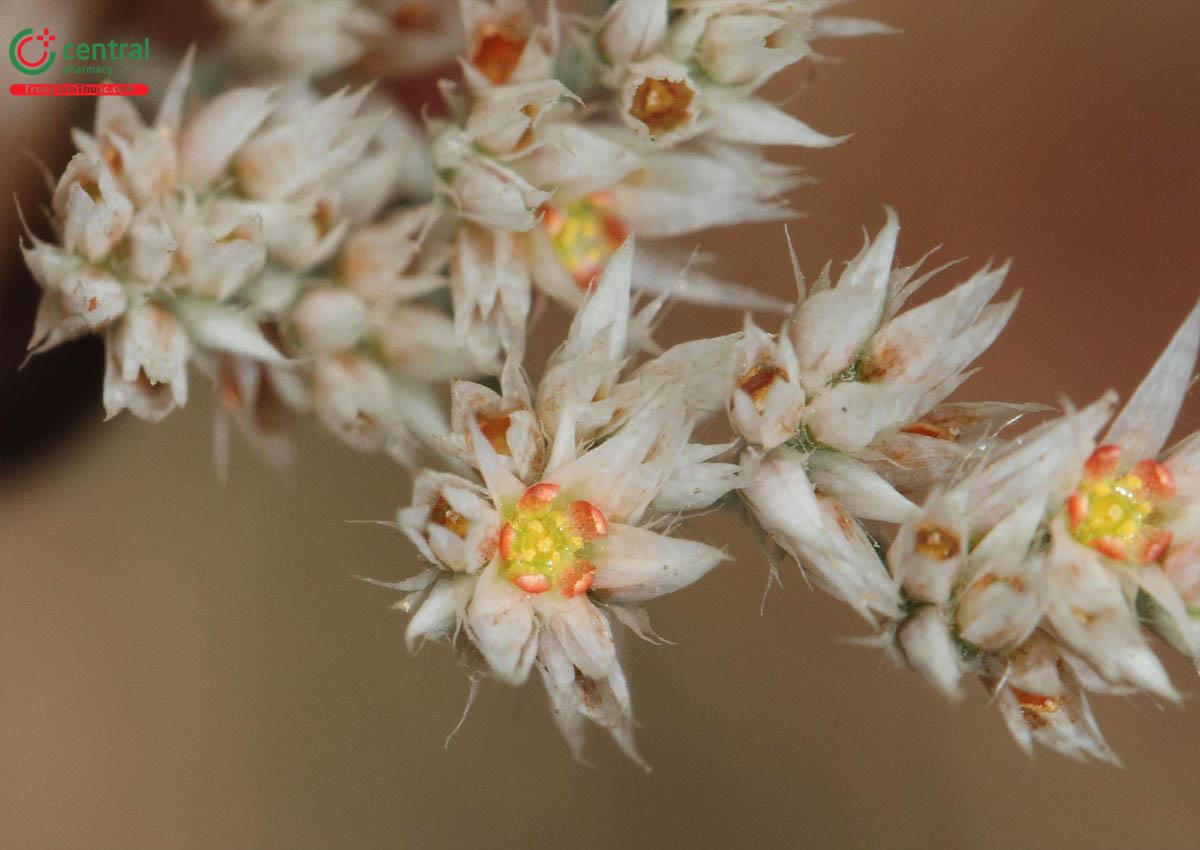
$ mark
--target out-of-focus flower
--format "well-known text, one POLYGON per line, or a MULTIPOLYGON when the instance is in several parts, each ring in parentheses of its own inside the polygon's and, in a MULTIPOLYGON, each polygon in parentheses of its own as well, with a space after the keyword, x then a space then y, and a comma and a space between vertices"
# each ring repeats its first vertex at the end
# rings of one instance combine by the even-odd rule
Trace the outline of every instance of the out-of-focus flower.
POLYGON ((371 6, 385 19, 385 28, 370 40, 369 51, 364 63, 367 70, 385 77, 395 78, 410 77, 433 72, 452 62, 456 54, 462 50, 463 34, 460 4, 441 0, 371 0, 371 6))
POLYGON ((661 42, 666 32, 668 20, 668 3, 664 0, 616 0, 610 7, 600 23, 599 40, 601 51, 605 57, 621 62, 627 62, 639 59, 653 52, 661 42))
POLYGON ((668 5, 667 0, 620 0, 594 31, 597 68, 591 77, 613 92, 611 107, 634 134, 663 147, 700 137, 748 145, 791 145, 826 148, 843 140, 825 135, 753 94, 772 75, 810 54, 810 40, 835 33, 845 36, 875 34, 891 31, 880 26, 814 26, 826 4, 801 0, 766 0, 762 2, 679 2, 668 5))
POLYGON ((468 51, 463 66, 467 82, 477 89, 543 80, 552 76, 554 61, 558 51, 558 22, 555 4, 547 6, 547 21, 543 24, 536 24, 528 0, 462 0, 462 17, 468 51))
MULTIPOLYGON (((574 310, 627 234, 635 233, 653 237, 677 236, 715 225, 782 217, 788 213, 777 197, 800 182, 789 169, 772 166, 751 152, 713 143, 663 152, 637 142, 617 126, 583 120, 572 94, 556 79, 543 79, 477 89, 469 99, 452 98, 458 121, 434 126, 433 160, 439 192, 463 221, 453 262, 456 326, 462 345, 477 327, 492 326, 506 348, 520 355, 520 342, 535 290, 574 310)), ((634 285, 688 300, 719 305, 778 309, 780 301, 685 268, 687 258, 642 252, 634 285)))
POLYGON ((387 21, 368 4, 351 0, 210 0, 213 7, 230 25, 228 48, 236 60, 265 78, 294 74, 305 77, 320 76, 345 68, 359 59, 367 49, 367 40, 385 30, 387 21))
POLYGON ((129 311, 120 322, 109 331, 107 342, 107 366, 104 390, 104 402, 107 416, 111 417, 124 409, 129 409, 140 418, 152 422, 159 421, 174 409, 186 404, 188 392, 187 369, 191 345, 188 335, 179 321, 163 307, 152 304, 144 304, 129 311))
MULTIPOLYGON (((296 86, 277 92, 256 88, 232 89, 187 116, 183 110, 192 67, 189 55, 168 87, 155 121, 147 125, 127 99, 101 98, 93 132, 74 131, 79 152, 65 168, 51 202, 59 239, 53 244, 31 237, 25 251, 27 262, 45 292, 30 349, 39 352, 80 334, 104 331, 108 353, 104 403, 110 416, 123 409, 155 422, 187 399, 186 363, 194 360, 219 383, 222 397, 236 400, 240 412, 262 382, 247 377, 258 369, 283 369, 278 330, 272 327, 301 288, 294 276, 331 259, 352 223, 338 214, 342 198, 360 212, 380 203, 340 182, 366 160, 380 118, 358 116, 365 92, 318 99, 296 86), (223 368, 219 364, 248 360, 260 365, 223 368)), ((303 312, 301 325, 314 349, 328 348, 351 332, 352 316, 333 321, 329 304, 303 312)))

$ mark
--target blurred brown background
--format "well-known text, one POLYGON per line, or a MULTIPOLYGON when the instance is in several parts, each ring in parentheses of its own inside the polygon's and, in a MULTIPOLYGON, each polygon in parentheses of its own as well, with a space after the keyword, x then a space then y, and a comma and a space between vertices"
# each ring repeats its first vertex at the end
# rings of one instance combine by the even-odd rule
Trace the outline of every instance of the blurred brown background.
MULTIPOLYGON (((405 477, 385 460, 355 456, 313 429, 304 435, 298 466, 281 479, 239 447, 230 486, 218 486, 210 459, 209 405, 199 379, 191 407, 155 428, 127 417, 101 424, 98 348, 40 390, 57 404, 84 406, 83 426, 32 446, 0 481, 0 848, 8 850, 507 847, 752 847, 1193 848, 1199 846, 1200 705, 1160 708, 1146 700, 1098 699, 1098 719, 1127 768, 1080 766, 1044 752, 1032 761, 1020 754, 980 691, 951 707, 911 674, 892 669, 878 653, 843 643, 865 631, 849 612, 789 572, 758 615, 767 569, 740 527, 707 522, 701 532, 739 556, 698 585, 652 606, 655 627, 678 646, 629 645, 628 663, 650 776, 626 763, 605 738, 592 736, 593 771, 573 763, 553 729, 538 685, 517 692, 490 684, 447 751, 442 742, 460 714, 468 685, 441 645, 408 657, 402 646, 403 615, 387 610, 393 597, 353 577, 400 578, 418 566, 396 532, 341 520, 387 517, 408 495, 405 477)), ((902 261, 942 243, 941 257, 1015 257, 1010 286, 1026 292, 1016 318, 963 396, 1053 402, 1061 389, 1086 402, 1110 385, 1128 394, 1200 291, 1200 5, 1194 0, 860 0, 847 10, 887 20, 904 35, 823 45, 842 62, 799 68, 771 89, 818 129, 856 134, 841 148, 798 156, 822 184, 799 191, 795 203, 811 215, 791 229, 806 271, 850 256, 890 202, 902 213, 902 261)), ((17 104, 5 92, 0 105, 6 194, 19 187, 28 210, 40 196, 16 150, 34 145, 59 169, 66 145, 37 140, 68 104, 17 104)), ((742 279, 783 295, 791 286, 780 227, 763 225, 704 239, 742 279)), ((677 308, 664 337, 735 328, 738 316, 677 308)), ((0 206, 6 304, 18 280, 10 206, 0 206)), ((36 24, 11 0, 0 13, 0 35, 36 24)), ((1177 685, 1193 696, 1199 683, 1187 663, 1170 662, 1177 685)), ((1200 428, 1200 405, 1191 398, 1180 431, 1200 428)), ((10 393, 0 403, 9 423, 26 415, 10 393)), ((66 2, 30 14, 70 15, 66 2)))

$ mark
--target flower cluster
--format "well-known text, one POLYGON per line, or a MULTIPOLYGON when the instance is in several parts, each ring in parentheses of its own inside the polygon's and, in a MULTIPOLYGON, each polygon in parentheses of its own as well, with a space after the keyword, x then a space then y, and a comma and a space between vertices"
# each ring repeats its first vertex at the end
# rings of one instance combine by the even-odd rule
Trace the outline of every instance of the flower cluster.
POLYGON ((1085 693, 1146 693, 1172 700, 1180 698, 1141 633, 1143 623, 1190 659, 1200 658, 1200 609, 1195 607, 1200 554, 1196 480, 1200 433, 1161 455, 1192 378, 1200 342, 1200 304, 1193 311, 1130 401, 1098 439, 1114 408, 1112 395, 1039 426, 1010 442, 1000 432, 1037 406, 996 403, 948 403, 943 400, 968 376, 967 367, 1001 332, 1016 302, 988 303, 1003 282, 1005 269, 983 269, 945 294, 904 312, 901 305, 930 276, 891 267, 898 225, 891 214, 886 226, 847 267, 835 285, 824 275, 800 301, 777 337, 747 326, 730 407, 731 421, 745 441, 742 495, 762 529, 817 582, 877 626, 881 644, 949 696, 958 697, 963 673, 977 674, 992 694, 1014 736, 1027 749, 1035 741, 1071 756, 1115 760, 1092 719, 1085 693))
POLYGON ((519 685, 537 668, 558 726, 578 757, 589 720, 639 762, 615 626, 655 641, 643 603, 696 582, 728 556, 685 530, 684 521, 720 508, 740 512, 779 555, 861 615, 881 647, 953 698, 966 674, 979 677, 1019 743, 1113 762, 1085 695, 1138 692, 1178 700, 1142 626, 1191 659, 1200 657, 1200 433, 1163 451, 1193 377, 1200 340, 1200 305, 1189 316, 1143 383, 1116 417, 1112 394, 1011 436, 1018 419, 1051 412, 1041 405, 950 400, 1012 316, 1018 296, 998 299, 1008 268, 986 266, 938 296, 908 303, 941 270, 894 264, 900 222, 894 213, 835 278, 828 267, 809 285, 792 259, 799 294, 792 304, 705 272, 677 239, 714 226, 781 219, 802 175, 765 157, 766 146, 826 147, 838 143, 760 96, 768 78, 813 54, 814 40, 889 32, 881 23, 827 14, 839 0, 617 0, 595 15, 537 11, 525 0, 462 0, 460 20, 422 0, 219 0, 230 67, 253 45, 258 82, 189 104, 191 56, 182 63, 152 124, 127 100, 106 97, 53 191, 50 242, 29 234, 24 256, 43 292, 31 352, 92 332, 106 339, 105 409, 156 421, 186 402, 191 364, 214 382, 222 457, 232 423, 273 462, 289 460, 293 419, 308 414, 356 450, 386 452, 413 472, 412 498, 395 520, 428 568, 388 587, 405 591, 408 646, 445 638, 473 676, 519 685), (428 113, 424 128, 371 88, 328 90, 329 77, 419 75, 459 52, 461 83, 442 83, 443 111, 428 113), (670 298, 748 311, 740 332, 661 348, 655 321, 670 298), (529 325, 544 302, 573 313, 568 333, 532 379, 526 371, 529 325), (786 315, 776 333, 759 326, 749 311, 786 315), (694 437, 709 424, 729 433, 727 443, 694 437))

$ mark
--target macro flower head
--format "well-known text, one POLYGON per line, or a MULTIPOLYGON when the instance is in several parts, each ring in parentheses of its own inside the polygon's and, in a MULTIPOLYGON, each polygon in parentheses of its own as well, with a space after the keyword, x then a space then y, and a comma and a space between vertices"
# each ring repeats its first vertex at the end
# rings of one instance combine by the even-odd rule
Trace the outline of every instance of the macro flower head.
POLYGON ((672 371, 690 366, 668 351, 625 379, 639 388, 634 396, 622 391, 620 373, 628 350, 632 245, 625 245, 607 268, 536 388, 529 387, 519 366, 511 359, 502 376, 500 393, 461 381, 454 386, 452 431, 445 443, 448 454, 472 470, 471 477, 426 469, 417 476, 412 505, 400 511, 397 524, 433 566, 404 607, 414 613, 407 632, 410 646, 422 639, 451 636, 478 652, 491 676, 510 684, 522 684, 535 665, 549 694, 556 722, 576 755, 581 753, 586 719, 601 725, 635 760, 631 703, 614 642, 611 617, 640 629, 640 603, 689 585, 726 558, 719 549, 669 534, 680 513, 708 506, 737 485, 735 465, 710 462, 716 452, 688 440, 693 425, 706 414, 672 388, 672 371), (599 395, 639 402, 612 406, 594 400, 599 395), (598 373, 600 386, 579 383, 598 373))
POLYGON ((772 75, 811 54, 810 40, 828 35, 865 35, 891 32, 887 27, 861 20, 858 27, 816 26, 817 16, 829 3, 789 0, 669 2, 665 0, 617 0, 601 23, 596 38, 594 79, 613 92, 610 107, 634 135, 657 146, 670 146, 701 137, 739 144, 829 147, 843 140, 820 132, 754 94, 772 75))
POLYGON ((743 335, 729 404, 732 424, 749 444, 743 458, 748 484, 743 494, 758 520, 774 540, 815 574, 818 580, 866 616, 896 616, 900 603, 896 585, 881 561, 864 522, 899 523, 914 507, 908 496, 931 484, 944 469, 978 448, 976 422, 1014 414, 1002 406, 973 405, 939 408, 939 404, 967 377, 966 367, 992 342, 1008 320, 1017 300, 990 305, 1007 271, 985 268, 946 294, 901 313, 905 301, 935 273, 917 276, 917 266, 892 270, 899 221, 889 209, 887 223, 833 283, 825 270, 809 292, 798 275, 801 297, 777 338, 749 325, 743 335), (892 446, 899 435, 918 440, 921 450, 898 452, 892 446), (932 415, 945 424, 935 431, 921 420, 932 415))
POLYGON ((1084 692, 1127 693, 1142 691, 1176 701, 1178 695, 1140 630, 1144 623, 1190 659, 1200 654, 1200 627, 1186 593, 1192 588, 1185 577, 1195 538, 1190 475, 1194 436, 1159 458, 1191 380, 1200 340, 1200 309, 1194 309, 1136 392, 1100 437, 1113 412, 1113 395, 1041 425, 1009 445, 994 446, 953 487, 935 492, 901 526, 888 551, 888 565, 900 583, 908 610, 893 632, 901 657, 943 691, 955 697, 962 672, 975 672, 993 696, 1014 736, 1027 750, 1035 741, 1071 757, 1116 761, 1093 720, 1084 692), (1189 483, 1181 492, 1174 471, 1189 483))

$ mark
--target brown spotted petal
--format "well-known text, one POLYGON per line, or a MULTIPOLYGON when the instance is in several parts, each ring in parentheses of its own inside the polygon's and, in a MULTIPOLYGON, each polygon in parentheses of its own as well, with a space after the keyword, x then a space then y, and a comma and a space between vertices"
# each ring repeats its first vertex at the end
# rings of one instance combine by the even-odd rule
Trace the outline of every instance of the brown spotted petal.
POLYGON ((1079 682, 1054 641, 1046 632, 1037 631, 1008 657, 990 656, 985 657, 982 679, 991 694, 1014 738, 1028 753, 1036 743, 1077 760, 1095 759, 1115 764, 1120 762, 1102 737, 1079 682))
POLYGON ((864 529, 847 510, 834 500, 815 491, 805 469, 807 456, 783 445, 764 455, 749 449, 742 457, 744 485, 742 494, 754 515, 765 531, 782 547, 825 589, 851 606, 866 619, 874 621, 878 615, 894 619, 900 612, 899 592, 864 529))
POLYGON ((736 430, 750 443, 770 449, 788 440, 800 427, 806 396, 799 382, 799 367, 790 341, 785 333, 776 338, 759 329, 748 316, 739 343, 736 382, 729 404, 731 421, 736 430))
POLYGON ((902 524, 888 552, 888 565, 910 599, 939 604, 948 601, 965 562, 967 553, 967 535, 965 501, 960 493, 937 495, 902 524))
POLYGON ((107 364, 103 397, 108 418, 126 408, 140 418, 153 422, 161 421, 168 413, 186 403, 188 392, 187 368, 192 348, 188 335, 179 321, 163 307, 151 304, 144 304, 133 309, 109 331, 106 337, 107 364))
POLYGON ((1060 517, 1052 526, 1052 544, 1047 563, 1048 599, 1047 618, 1062 641, 1082 656, 1108 681, 1117 685, 1128 684, 1173 701, 1180 699, 1160 662, 1142 637, 1137 616, 1118 574, 1107 566, 1099 552, 1074 541, 1060 517))
POLYGON ((551 593, 536 597, 536 607, 543 627, 539 634, 536 663, 550 698, 554 719, 575 757, 582 760, 586 722, 591 721, 609 733, 624 752, 638 764, 645 766, 634 744, 634 728, 629 690, 617 657, 610 625, 605 615, 587 597, 575 597, 569 600, 557 599, 551 593))
POLYGON ((397 517, 399 527, 427 560, 455 572, 476 574, 496 555, 500 521, 485 492, 476 485, 455 475, 424 470, 415 478, 411 506, 401 509, 397 517))
POLYGON ((971 579, 958 596, 956 618, 960 635, 971 644, 988 650, 1003 650, 1015 646, 1031 634, 1042 618, 1046 607, 1045 557, 1032 550, 1042 529, 1044 510, 1042 503, 1032 500, 996 525, 971 551, 969 568, 971 579))

